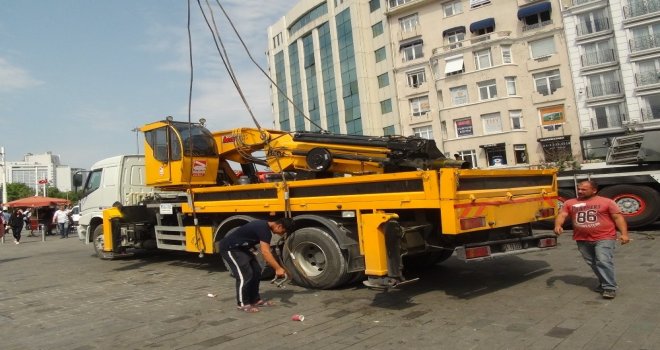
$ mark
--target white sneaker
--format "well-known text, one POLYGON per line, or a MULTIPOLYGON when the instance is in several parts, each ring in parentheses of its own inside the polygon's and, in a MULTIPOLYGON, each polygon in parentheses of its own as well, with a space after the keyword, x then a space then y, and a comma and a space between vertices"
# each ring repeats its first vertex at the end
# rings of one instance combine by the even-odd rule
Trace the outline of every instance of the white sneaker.
POLYGON ((15 244, 20 244, 20 242, 19 241, 15 241, 15 244))

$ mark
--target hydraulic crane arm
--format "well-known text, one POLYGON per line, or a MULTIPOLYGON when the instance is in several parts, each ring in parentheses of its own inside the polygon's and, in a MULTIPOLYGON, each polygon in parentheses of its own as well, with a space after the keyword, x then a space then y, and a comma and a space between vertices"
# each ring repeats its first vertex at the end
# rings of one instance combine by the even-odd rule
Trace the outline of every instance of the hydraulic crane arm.
POLYGON ((147 183, 156 187, 177 188, 190 185, 201 186, 218 184, 218 172, 233 183, 238 181, 227 161, 248 165, 252 164, 266 166, 275 172, 290 171, 301 171, 314 173, 325 177, 337 174, 373 174, 422 169, 437 169, 443 167, 461 167, 466 163, 445 158, 433 141, 416 137, 386 136, 378 137, 301 132, 289 132, 262 129, 242 128, 211 133, 201 124, 165 120, 146 125, 141 129, 145 134, 145 152, 147 167, 147 183))

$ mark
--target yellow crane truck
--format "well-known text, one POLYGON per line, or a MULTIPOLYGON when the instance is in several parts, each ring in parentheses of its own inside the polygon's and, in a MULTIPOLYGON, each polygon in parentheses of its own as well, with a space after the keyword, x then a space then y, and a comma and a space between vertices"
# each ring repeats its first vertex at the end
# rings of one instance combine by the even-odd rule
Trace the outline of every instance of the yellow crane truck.
POLYGON ((415 137, 389 136, 374 137, 307 132, 289 132, 251 128, 212 132, 201 123, 177 122, 170 118, 142 126, 145 138, 145 183, 161 192, 166 191, 179 195, 147 197, 140 204, 105 210, 103 224, 95 228, 92 238, 96 252, 101 258, 114 258, 126 249, 138 248, 186 251, 202 255, 218 253, 217 241, 249 221, 274 215, 286 215, 295 219, 296 229, 279 245, 278 254, 294 282, 310 288, 333 288, 362 278, 367 286, 388 288, 404 282, 404 266, 437 263, 448 258, 455 252, 459 258, 469 261, 553 248, 557 244, 553 234, 534 234, 530 224, 555 216, 557 193, 556 171, 552 170, 464 169, 465 162, 445 158, 433 141, 415 137), (257 172, 257 166, 269 167, 270 173, 257 172), (121 238, 113 248, 113 233, 121 238))

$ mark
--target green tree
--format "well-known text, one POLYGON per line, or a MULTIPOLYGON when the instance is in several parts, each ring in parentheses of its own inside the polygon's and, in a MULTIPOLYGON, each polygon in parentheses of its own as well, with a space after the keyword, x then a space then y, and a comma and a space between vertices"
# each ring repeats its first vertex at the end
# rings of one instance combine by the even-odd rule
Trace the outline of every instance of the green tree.
POLYGON ((8 201, 12 201, 32 196, 35 194, 34 190, 28 186, 22 183, 7 183, 7 195, 8 201))

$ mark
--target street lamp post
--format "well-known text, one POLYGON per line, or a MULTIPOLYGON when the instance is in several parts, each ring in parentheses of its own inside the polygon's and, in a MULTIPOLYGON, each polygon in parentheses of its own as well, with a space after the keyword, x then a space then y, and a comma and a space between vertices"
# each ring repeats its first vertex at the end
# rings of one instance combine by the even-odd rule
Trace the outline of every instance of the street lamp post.
POLYGON ((135 132, 136 136, 136 148, 138 156, 140 154, 139 141, 139 132, 140 130, 137 126, 135 129, 134 127, 131 131, 135 132))
POLYGON ((2 179, 1 183, 2 187, 2 202, 3 204, 7 202, 7 192, 6 173, 7 175, 6 168, 5 155, 5 151, 4 147, 0 147, 0 164, 2 167, 2 179))

